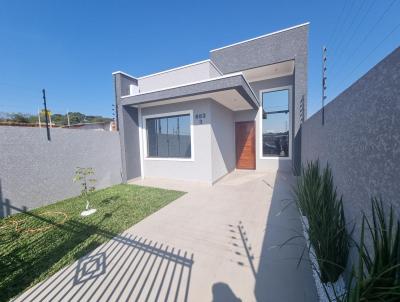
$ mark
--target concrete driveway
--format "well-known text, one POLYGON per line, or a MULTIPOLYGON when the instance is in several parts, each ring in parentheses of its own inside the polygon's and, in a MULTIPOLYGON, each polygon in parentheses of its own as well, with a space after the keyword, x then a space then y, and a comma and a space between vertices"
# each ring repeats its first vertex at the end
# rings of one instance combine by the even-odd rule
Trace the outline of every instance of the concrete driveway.
POLYGON ((99 247, 91 253, 20 296, 16 301, 128 301, 316 301, 317 297, 308 257, 298 264, 305 242, 300 237, 283 246, 279 246, 288 239, 301 234, 301 227, 297 209, 290 200, 292 177, 284 173, 263 173, 251 171, 234 171, 212 187, 200 184, 154 179, 135 181, 136 184, 182 190, 188 193, 129 229, 119 236, 99 247))

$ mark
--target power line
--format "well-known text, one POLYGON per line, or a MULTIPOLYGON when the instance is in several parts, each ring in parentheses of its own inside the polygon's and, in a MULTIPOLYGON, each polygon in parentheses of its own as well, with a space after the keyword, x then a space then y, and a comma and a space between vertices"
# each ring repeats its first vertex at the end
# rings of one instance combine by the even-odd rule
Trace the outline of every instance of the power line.
MULTIPOLYGON (((342 66, 344 65, 345 66, 349 61, 349 60, 353 58, 353 57, 356 53, 361 47, 363 45, 370 35, 381 21, 382 21, 384 17, 389 11, 393 5, 396 1, 397 0, 393 0, 381 15, 371 28, 365 35, 360 43, 358 43, 358 45, 356 48, 347 59, 342 66)), ((339 74, 340 72, 339 70, 335 75, 339 74)))
POLYGON ((366 2, 367 1, 362 1, 360 6, 357 10, 357 6, 356 8, 355 6, 356 12, 355 16, 350 19, 350 23, 347 25, 347 29, 345 26, 343 29, 343 33, 338 41, 337 45, 335 48, 340 50, 341 47, 344 41, 346 41, 347 36, 346 35, 351 29, 354 23, 357 19, 363 8, 366 2))
MULTIPOLYGON (((362 16, 360 20, 354 29, 351 35, 349 40, 344 44, 344 49, 341 50, 343 51, 338 51, 338 56, 336 59, 336 63, 337 64, 333 65, 331 72, 332 72, 332 74, 335 69, 335 67, 339 66, 340 59, 343 57, 344 51, 347 47, 351 42, 352 41, 361 25, 365 20, 367 16, 371 10, 375 3, 376 5, 377 1, 373 0, 372 0, 367 8, 365 12, 362 16)), ((340 50, 340 47, 338 47, 338 50, 340 50)))
POLYGON ((337 23, 335 25, 334 30, 327 43, 327 45, 331 45, 330 44, 332 40, 335 36, 339 26, 339 25, 343 23, 339 21, 343 20, 342 19, 343 14, 344 16, 345 9, 347 5, 347 3, 349 3, 350 2, 345 0, 340 14, 339 15, 339 19, 337 23))
MULTIPOLYGON (((350 4, 349 10, 348 8, 349 13, 345 14, 344 12, 344 17, 343 22, 341 22, 339 26, 340 30, 337 32, 340 33, 344 25, 347 24, 347 21, 349 18, 355 2, 355 0, 351 1, 352 0, 349 0, 350 4)), ((333 49, 335 44, 337 44, 338 43, 334 43, 337 39, 333 41, 331 46, 329 47, 332 49, 333 49)), ((340 36, 337 38, 340 39, 340 36)))
MULTIPOLYGON (((366 60, 383 44, 396 30, 400 28, 400 23, 398 23, 373 49, 352 69, 348 75, 350 77, 366 60)), ((339 87, 346 79, 343 79, 339 84, 335 86, 335 88, 339 87)))
POLYGON ((31 95, 39 96, 40 98, 40 93, 38 93, 38 91, 39 89, 28 88, 25 86, 18 84, 16 84, 8 82, 0 82, 0 85, 4 86, 8 86, 14 88, 19 88, 23 89, 24 93, 27 92, 31 95))

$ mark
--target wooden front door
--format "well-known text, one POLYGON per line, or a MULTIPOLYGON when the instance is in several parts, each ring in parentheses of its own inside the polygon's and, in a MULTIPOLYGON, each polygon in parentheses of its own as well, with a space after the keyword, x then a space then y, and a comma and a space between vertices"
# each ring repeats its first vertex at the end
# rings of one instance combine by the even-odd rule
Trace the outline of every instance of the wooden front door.
POLYGON ((255 148, 255 124, 254 120, 249 122, 236 122, 235 127, 236 149, 236 169, 256 169, 255 148))

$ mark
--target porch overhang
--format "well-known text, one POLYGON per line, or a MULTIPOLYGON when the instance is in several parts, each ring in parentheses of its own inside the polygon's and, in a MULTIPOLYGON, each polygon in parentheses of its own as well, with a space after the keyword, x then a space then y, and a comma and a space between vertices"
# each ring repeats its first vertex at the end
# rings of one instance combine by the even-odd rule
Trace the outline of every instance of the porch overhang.
POLYGON ((173 87, 131 95, 121 97, 121 104, 124 106, 136 106, 146 107, 201 99, 210 98, 220 103, 224 106, 234 111, 254 109, 258 110, 260 104, 257 97, 241 72, 227 75, 173 87))

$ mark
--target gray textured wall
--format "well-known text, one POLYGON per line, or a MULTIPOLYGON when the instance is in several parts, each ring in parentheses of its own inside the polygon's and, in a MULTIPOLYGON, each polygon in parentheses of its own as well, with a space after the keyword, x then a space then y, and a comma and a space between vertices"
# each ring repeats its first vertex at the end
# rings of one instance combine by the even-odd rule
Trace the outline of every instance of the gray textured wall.
POLYGON ((119 137, 117 132, 90 131, 63 129, 51 129, 51 142, 47 141, 45 128, 0 127, 0 217, 8 214, 18 212, 10 207, 31 209, 73 196, 79 195, 80 191, 79 185, 72 182, 76 166, 91 167, 95 169, 98 188, 102 188, 115 184, 121 183, 121 165, 119 137))
POLYGON ((317 112, 302 125, 302 162, 319 158, 323 163, 328 162, 332 168, 335 182, 339 190, 343 194, 347 218, 349 222, 357 221, 361 216, 361 210, 369 212, 371 196, 381 196, 388 202, 393 203, 399 212, 400 206, 400 184, 399 180, 400 172, 400 48, 398 48, 325 107, 325 126, 321 125, 321 111, 317 112))

